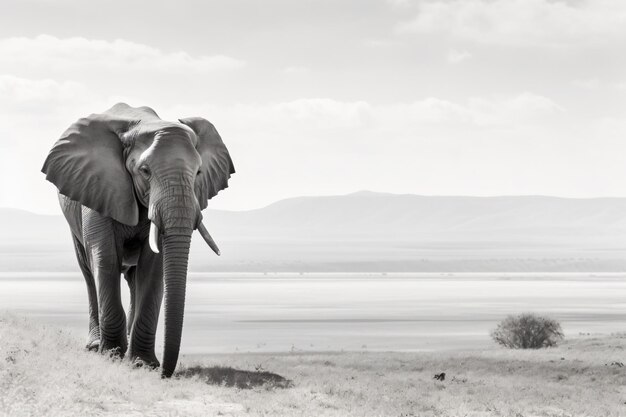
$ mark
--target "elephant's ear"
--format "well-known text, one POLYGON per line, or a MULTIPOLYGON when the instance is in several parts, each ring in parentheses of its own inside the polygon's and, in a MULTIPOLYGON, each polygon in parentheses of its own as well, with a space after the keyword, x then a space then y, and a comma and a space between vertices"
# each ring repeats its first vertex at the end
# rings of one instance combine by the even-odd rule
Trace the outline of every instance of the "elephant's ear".
POLYGON ((213 197, 220 191, 228 187, 228 180, 235 171, 234 166, 228 151, 216 129, 210 122, 203 118, 197 117, 179 119, 180 122, 188 126, 195 132, 198 139, 196 148, 202 159, 202 165, 200 168, 200 174, 196 177, 195 187, 196 195, 199 201, 201 209, 207 208, 208 200, 213 197))
POLYGON ((102 214, 127 225, 136 225, 138 221, 138 206, 134 192, 133 182, 125 166, 123 155, 123 147, 119 136, 132 125, 133 121, 117 114, 96 114, 80 119, 68 128, 50 150, 42 169, 47 179, 57 187, 60 193, 102 214))

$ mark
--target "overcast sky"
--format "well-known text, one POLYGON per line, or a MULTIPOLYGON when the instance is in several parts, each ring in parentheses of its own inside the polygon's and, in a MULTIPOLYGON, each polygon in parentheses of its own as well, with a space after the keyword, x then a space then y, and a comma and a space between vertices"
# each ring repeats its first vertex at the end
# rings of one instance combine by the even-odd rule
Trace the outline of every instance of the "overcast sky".
POLYGON ((222 1, 145 1, 3 0, 0 21, 0 205, 42 212, 58 212, 54 188, 39 171, 48 149, 75 119, 104 110, 119 101, 153 107, 164 120, 199 115, 213 122, 229 148, 237 169, 228 189, 209 202, 211 208, 252 209, 291 196, 342 194, 364 189, 388 192, 445 195, 505 195, 538 194, 573 197, 626 196, 626 3, 622 0, 484 0, 222 1))

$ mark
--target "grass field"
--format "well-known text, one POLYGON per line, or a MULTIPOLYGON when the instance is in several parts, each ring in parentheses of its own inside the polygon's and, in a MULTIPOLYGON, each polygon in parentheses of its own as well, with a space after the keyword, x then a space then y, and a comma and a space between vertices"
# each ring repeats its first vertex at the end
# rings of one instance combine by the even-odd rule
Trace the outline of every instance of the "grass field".
POLYGON ((82 339, 73 334, 12 315, 0 315, 0 414, 12 416, 118 416, 395 416, 625 416, 626 410, 626 335, 598 336, 580 336, 566 341, 560 347, 538 351, 516 351, 497 348, 481 351, 435 353, 355 352, 320 353, 238 354, 183 358, 181 368, 186 375, 163 381, 157 372, 131 368, 126 361, 113 360, 82 350, 82 339), (275 373, 291 380, 257 385, 263 370, 275 373), (223 385, 207 385, 206 376, 225 376, 223 385), (247 389, 230 386, 234 376, 238 383, 256 385, 247 389), (434 380, 433 376, 442 372, 446 374, 444 381, 434 380), (218 367, 230 367, 249 372, 238 372, 218 367))

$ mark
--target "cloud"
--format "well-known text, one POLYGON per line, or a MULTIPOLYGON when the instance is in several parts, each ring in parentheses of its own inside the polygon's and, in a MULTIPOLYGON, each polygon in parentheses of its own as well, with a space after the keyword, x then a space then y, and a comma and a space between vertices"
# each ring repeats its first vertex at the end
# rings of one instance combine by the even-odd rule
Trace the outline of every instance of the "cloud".
POLYGON ((406 7, 410 5, 411 4, 411 0, 387 0, 388 3, 395 7, 406 7))
POLYGON ((576 86, 586 90, 595 90, 599 88, 602 84, 602 83, 599 79, 595 78, 591 78, 587 79, 578 79, 573 81, 573 84, 576 86))
POLYGON ((27 153, 35 153, 41 157, 44 147, 56 138, 74 121, 94 111, 85 109, 99 109, 109 105, 105 100, 92 94, 83 84, 71 81, 58 81, 50 79, 30 79, 8 74, 0 74, 0 145, 4 148, 20 148, 27 153))
POLYGON ((466 125, 483 128, 490 127, 512 127, 535 123, 547 117, 561 113, 565 110, 548 98, 540 95, 525 92, 516 96, 504 98, 494 98, 474 97, 469 99, 464 103, 453 102, 432 97, 410 103, 404 103, 387 106, 379 106, 373 110, 373 117, 380 126, 399 126, 438 125, 444 127, 449 127, 453 125, 466 125))
POLYGON ((283 68, 282 72, 287 75, 302 75, 306 74, 310 72, 309 68, 301 66, 289 66, 284 68, 283 68))
POLYGON ((418 3, 416 17, 397 26, 397 32, 407 33, 448 35, 456 39, 489 44, 495 44, 525 46, 579 46, 583 44, 608 43, 612 41, 621 41, 626 34, 626 3, 620 0, 567 1, 561 0, 456 0, 447 1, 438 0, 418 3))
POLYGON ((304 98, 286 102, 259 104, 241 104, 230 106, 178 106, 168 109, 167 114, 174 118, 182 116, 204 114, 215 119, 223 126, 239 131, 252 127, 256 130, 289 133, 286 137, 310 135, 334 131, 356 130, 361 129, 393 131, 403 134, 421 126, 440 126, 446 128, 451 126, 470 125, 477 127, 501 127, 532 123, 564 112, 563 108, 547 97, 527 92, 504 98, 473 97, 462 103, 431 97, 405 103, 396 103, 377 105, 364 101, 343 101, 326 98, 304 98))
POLYGON ((236 130, 261 129, 265 132, 283 132, 287 131, 291 134, 306 135, 313 132, 348 129, 357 129, 367 124, 374 111, 372 105, 364 101, 341 101, 328 98, 304 98, 290 101, 258 104, 238 104, 227 106, 202 105, 198 106, 175 106, 166 111, 172 117, 180 117, 180 115, 207 115, 236 130))
POLYGON ((60 81, 49 79, 30 79, 8 74, 0 74, 0 136, 4 147, 14 147, 34 143, 39 140, 48 140, 58 135, 74 120, 89 113, 84 108, 103 105, 103 101, 93 96, 83 84, 72 81, 60 81))
POLYGON ((390 40, 384 39, 369 39, 364 41, 364 45, 367 47, 374 48, 384 48, 392 46, 396 44, 395 42, 390 40))
POLYGON ((16 37, 0 39, 0 66, 21 71, 25 69, 42 69, 60 72, 71 70, 82 71, 91 69, 121 71, 150 71, 170 73, 198 73, 238 69, 244 66, 246 62, 224 55, 202 56, 193 56, 184 51, 164 52, 151 46, 119 39, 113 41, 97 40, 75 37, 62 39, 47 35, 40 35, 34 38, 16 37))
POLYGON ((452 64, 457 64, 467 60, 472 56, 470 52, 464 51, 463 51, 452 50, 448 52, 447 57, 446 57, 448 62, 452 64))
POLYGON ((525 92, 517 96, 499 103, 487 102, 487 105, 493 113, 500 114, 507 114, 512 121, 526 121, 547 116, 553 116, 566 110, 547 97, 527 92, 525 92))
POLYGON ((0 106, 7 109, 13 106, 23 104, 27 104, 31 105, 39 103, 57 103, 73 99, 86 93, 83 85, 79 83, 71 81, 58 81, 50 79, 40 79, 34 80, 6 74, 0 74, 0 106))

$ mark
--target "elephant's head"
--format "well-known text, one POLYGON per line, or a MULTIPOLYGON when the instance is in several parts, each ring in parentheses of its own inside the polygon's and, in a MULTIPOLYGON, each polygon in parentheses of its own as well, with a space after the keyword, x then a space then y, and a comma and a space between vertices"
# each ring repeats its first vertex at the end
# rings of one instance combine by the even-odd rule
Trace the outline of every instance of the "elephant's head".
POLYGON ((133 226, 138 224, 141 206, 146 207, 151 224, 149 238, 150 247, 157 253, 160 244, 163 254, 165 313, 165 337, 162 367, 164 376, 171 376, 175 368, 179 353, 184 307, 189 249, 192 232, 197 228, 212 249, 219 254, 217 247, 201 222, 201 210, 207 207, 207 201, 228 186, 228 180, 235 171, 227 149, 212 124, 201 118, 180 119, 180 122, 167 122, 160 119, 152 109, 145 107, 136 108, 120 103, 101 114, 93 114, 74 123, 55 144, 48 156, 42 169, 47 179, 56 185, 60 193, 125 225, 133 226))

